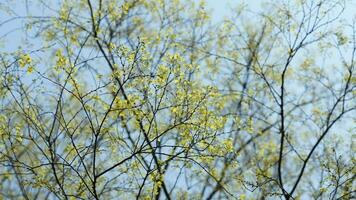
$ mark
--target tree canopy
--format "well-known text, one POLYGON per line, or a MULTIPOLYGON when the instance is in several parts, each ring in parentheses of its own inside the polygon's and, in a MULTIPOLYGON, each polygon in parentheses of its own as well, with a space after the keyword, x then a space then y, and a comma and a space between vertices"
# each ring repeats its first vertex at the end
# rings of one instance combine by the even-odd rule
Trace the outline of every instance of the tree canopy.
POLYGON ((350 0, 281 0, 267 1, 258 9, 236 1, 230 13, 216 23, 205 1, 185 0, 17 0, 5 0, 0 3, 0 76, 0 199, 255 199, 355 199, 356 184, 355 180, 356 84, 355 68, 356 42, 356 20, 349 18, 347 10, 356 6, 350 0))

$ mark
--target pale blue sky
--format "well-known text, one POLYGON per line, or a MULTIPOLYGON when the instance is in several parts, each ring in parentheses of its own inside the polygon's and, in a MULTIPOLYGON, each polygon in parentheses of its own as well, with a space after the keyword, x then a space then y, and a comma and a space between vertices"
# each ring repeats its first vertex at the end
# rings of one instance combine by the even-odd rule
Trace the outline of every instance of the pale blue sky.
MULTIPOLYGON (((258 11, 262 2, 269 2, 265 0, 206 0, 208 8, 213 10, 213 17, 214 21, 217 21, 223 18, 223 16, 229 15, 231 11, 231 8, 236 6, 237 4, 244 3, 248 5, 253 11, 258 11)), ((356 20, 356 11, 355 13, 356 7, 356 0, 347 0, 347 7, 345 8, 344 17, 351 22, 352 20, 356 20)))
POLYGON ((206 0, 208 8, 213 10, 213 19, 217 21, 221 19, 225 16, 229 15, 231 11, 231 8, 236 7, 238 3, 239 4, 244 3, 250 6, 252 6, 258 8, 261 2, 264 2, 261 0, 206 0))

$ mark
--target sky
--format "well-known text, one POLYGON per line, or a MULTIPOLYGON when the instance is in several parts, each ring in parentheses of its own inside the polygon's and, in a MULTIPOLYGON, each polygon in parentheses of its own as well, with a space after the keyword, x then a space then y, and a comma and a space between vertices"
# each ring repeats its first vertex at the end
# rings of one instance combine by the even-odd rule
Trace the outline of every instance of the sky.
MULTIPOLYGON (((212 19, 215 23, 220 21, 223 20, 224 16, 227 16, 231 14, 231 9, 235 7, 237 4, 244 3, 252 10, 254 11, 258 11, 262 2, 267 2, 264 0, 206 0, 207 6, 208 9, 212 11, 212 19)), ((347 20, 356 19, 356 13, 353 11, 356 10, 356 0, 348 0, 348 6, 345 10, 345 15, 344 15, 347 20)), ((1 36, 2 36, 8 32, 8 30, 16 27, 10 27, 12 26, 16 24, 17 23, 10 23, 6 24, 7 28, 6 29, 2 28, 0 30, 1 36)), ((6 19, 2 18, 6 15, 1 16, 0 14, 0 21, 4 21, 6 19)), ((2 4, 0 0, 0 5, 2 4)), ((15 33, 11 33, 12 35, 15 33)))
POLYGON ((214 19, 215 18, 221 18, 222 14, 222 13, 227 14, 226 12, 229 12, 229 4, 234 0, 206 0, 208 8, 213 10, 214 19))
MULTIPOLYGON (((213 10, 213 20, 216 21, 223 19, 224 16, 230 14, 231 12, 231 8, 235 6, 237 4, 243 2, 249 6, 251 8, 256 11, 260 6, 262 2, 267 2, 269 1, 261 0, 206 0, 208 8, 213 10)), ((355 13, 356 7, 356 0, 345 0, 348 1, 348 7, 345 8, 345 12, 344 15, 347 20, 352 20, 352 19, 356 20, 356 11, 355 13)))
POLYGON ((242 2, 248 5, 249 6, 259 7, 259 6, 262 1, 263 0, 244 0, 246 1, 240 0, 206 0, 208 8, 211 9, 212 9, 213 15, 213 20, 217 20, 216 21, 223 19, 223 17, 230 14, 231 12, 231 8, 242 2))

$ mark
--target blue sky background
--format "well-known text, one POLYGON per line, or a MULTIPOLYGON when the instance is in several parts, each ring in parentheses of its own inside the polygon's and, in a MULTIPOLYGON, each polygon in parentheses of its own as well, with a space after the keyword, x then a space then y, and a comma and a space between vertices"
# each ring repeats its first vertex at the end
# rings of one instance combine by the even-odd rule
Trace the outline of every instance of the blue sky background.
MULTIPOLYGON (((224 19, 224 17, 232 14, 231 9, 236 7, 239 4, 243 3, 247 5, 250 10, 257 12, 260 10, 262 2, 269 2, 265 0, 206 0, 208 10, 212 11, 212 20, 214 24, 224 19)), ((17 44, 20 44, 24 41, 18 40, 21 38, 20 31, 12 31, 15 29, 19 29, 19 23, 15 22, 10 23, 6 23, 6 25, 0 26, 0 46, 3 50, 5 46, 6 51, 13 51, 17 49, 17 44), (11 37, 4 36, 11 31, 11 37), (12 40, 10 44, 8 43, 10 38, 12 40)), ((349 2, 344 14, 343 15, 347 22, 351 23, 354 19, 356 22, 356 0, 345 0, 349 2)), ((8 19, 8 15, 4 13, 0 13, 0 22, 2 22, 7 19, 8 19)), ((18 14, 25 13, 24 7, 21 6, 14 9, 19 11, 18 14)), ((7 0, 0 0, 0 5, 9 5, 7 0)), ((272 2, 278 2, 277 0, 272 2)))
MULTIPOLYGON (((236 5, 240 3, 244 3, 250 7, 253 11, 257 11, 260 9, 262 1, 263 2, 269 2, 265 0, 206 0, 208 8, 213 10, 213 20, 217 21, 224 18, 223 17, 228 15, 231 14, 231 8, 235 7, 236 5)), ((353 21, 351 20, 356 20, 356 11, 355 13, 356 7, 356 0, 346 0, 348 5, 345 9, 345 11, 344 16, 347 21, 350 20, 349 22, 353 21)), ((277 1, 272 1, 275 2, 277 1)))

